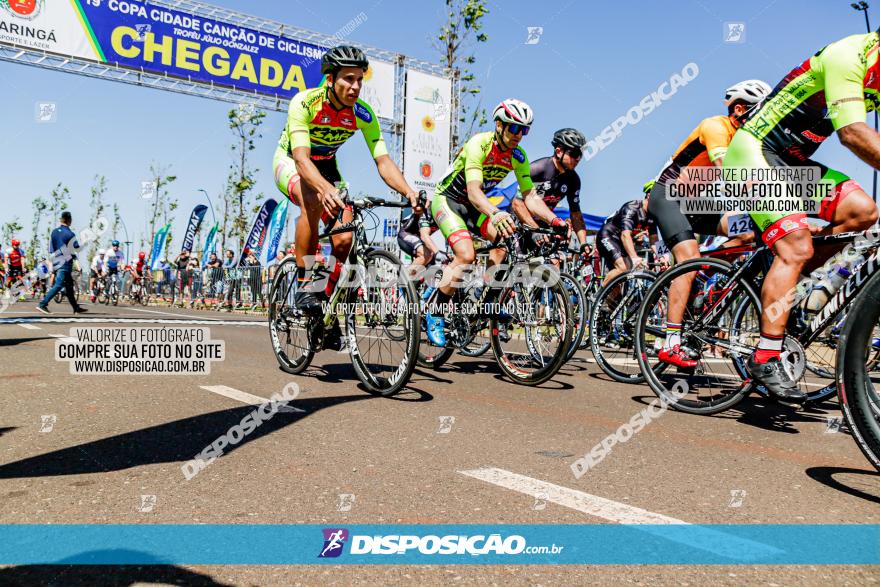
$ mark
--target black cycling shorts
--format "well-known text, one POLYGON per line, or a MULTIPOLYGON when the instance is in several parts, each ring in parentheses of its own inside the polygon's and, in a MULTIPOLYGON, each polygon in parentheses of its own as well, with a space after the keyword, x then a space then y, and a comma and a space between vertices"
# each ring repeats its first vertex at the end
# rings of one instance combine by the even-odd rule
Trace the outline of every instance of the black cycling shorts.
POLYGON ((695 233, 710 236, 718 234, 718 227, 722 214, 697 214, 685 215, 681 210, 678 202, 667 198, 665 185, 657 181, 651 191, 648 207, 649 218, 653 220, 665 244, 670 250, 677 244, 691 240, 696 240, 695 233))
POLYGON ((400 250, 411 257, 415 257, 419 248, 424 246, 424 244, 419 236, 413 234, 403 230, 400 230, 397 235, 397 242, 400 250))
POLYGON ((613 269, 617 259, 623 258, 626 264, 628 270, 632 268, 632 262, 626 254, 619 236, 602 231, 597 236, 596 241, 600 256, 604 262, 608 270, 613 269))

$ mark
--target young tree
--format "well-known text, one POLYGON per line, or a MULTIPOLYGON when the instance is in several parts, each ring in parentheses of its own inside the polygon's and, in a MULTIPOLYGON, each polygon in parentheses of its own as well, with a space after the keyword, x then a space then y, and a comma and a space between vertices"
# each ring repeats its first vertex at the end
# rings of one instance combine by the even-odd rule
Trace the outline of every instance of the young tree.
POLYGON ((478 43, 488 42, 488 36, 480 31, 483 26, 483 19, 489 11, 484 0, 445 0, 447 17, 434 41, 434 48, 439 52, 441 64, 450 70, 459 81, 458 93, 453 92, 450 111, 458 114, 458 122, 465 126, 453 125, 452 140, 452 154, 457 152, 463 137, 471 137, 475 128, 486 124, 488 120, 486 110, 481 107, 481 87, 477 82, 472 69, 476 59, 473 50, 478 43))
POLYGON ((155 234, 157 221, 161 214, 167 219, 169 200, 168 185, 176 180, 177 176, 168 174, 171 166, 165 166, 159 163, 153 162, 150 167, 150 180, 154 186, 154 192, 149 224, 149 238, 151 243, 155 234))
MULTIPOLYGON (((94 182, 90 190, 90 208, 92 211, 92 215, 90 219, 90 226, 96 226, 97 220, 103 216, 106 206, 104 202, 104 196, 107 190, 106 178, 97 174, 94 178, 94 182)), ((91 244, 89 258, 93 256, 99 246, 106 246, 100 241, 107 240, 105 239, 97 239, 91 244)))
POLYGON ((44 246, 48 247, 47 243, 42 242, 40 228, 44 214, 49 205, 44 198, 38 197, 32 200, 32 205, 34 211, 32 225, 32 239, 28 253, 29 263, 33 266, 35 259, 40 255, 40 251, 44 250, 44 246))
POLYGON ((23 228, 17 216, 10 221, 2 225, 2 241, 4 248, 10 245, 10 240, 23 230, 23 228))
POLYGON ((70 197, 69 189, 60 182, 51 191, 49 198, 49 225, 46 234, 46 242, 50 240, 51 232, 57 225, 61 212, 68 209, 68 201, 70 197))
MULTIPOLYGON (((230 198, 234 215, 229 237, 238 237, 239 251, 243 249, 246 236, 248 218, 247 217, 248 210, 254 205, 250 198, 250 193, 254 186, 259 169, 251 165, 248 156, 255 148, 255 141, 263 136, 259 131, 266 114, 249 104, 242 104, 228 112, 228 125, 235 138, 231 147, 233 162, 230 166, 229 182, 227 191, 230 198)), ((264 196, 259 193, 253 201, 257 202, 264 196)), ((226 224, 226 218, 224 213, 224 229, 226 224)))

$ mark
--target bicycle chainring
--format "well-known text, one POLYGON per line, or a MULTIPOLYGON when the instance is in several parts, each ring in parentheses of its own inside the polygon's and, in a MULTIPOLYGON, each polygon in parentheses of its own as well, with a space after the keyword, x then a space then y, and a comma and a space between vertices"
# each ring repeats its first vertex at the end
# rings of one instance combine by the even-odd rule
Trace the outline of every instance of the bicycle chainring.
POLYGON ((799 381, 803 376, 806 370, 806 351, 802 344, 794 338, 790 336, 786 336, 783 343, 783 347, 780 358, 784 368, 789 376, 795 381, 799 381))

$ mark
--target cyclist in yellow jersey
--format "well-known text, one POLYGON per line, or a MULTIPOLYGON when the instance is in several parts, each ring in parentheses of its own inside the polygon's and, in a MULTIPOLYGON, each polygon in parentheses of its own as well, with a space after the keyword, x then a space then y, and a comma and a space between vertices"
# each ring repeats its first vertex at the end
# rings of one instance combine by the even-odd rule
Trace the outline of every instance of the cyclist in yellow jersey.
MULTIPOLYGON (((494 111, 495 131, 477 134, 468 140, 453 162, 452 167, 438 184, 431 205, 434 219, 453 251, 454 259, 447 268, 441 285, 438 289, 434 300, 438 305, 447 303, 462 279, 463 269, 476 261, 471 232, 479 232, 482 237, 491 241, 514 235, 515 227, 512 215, 495 207, 485 195, 486 191, 499 184, 512 170, 515 174, 524 199, 538 197, 530 177, 529 160, 519 143, 528 132, 533 119, 532 109, 521 100, 507 99, 500 103, 494 111)), ((444 322, 442 318, 428 313, 426 317, 428 339, 437 346, 445 346, 444 322)))
MULTIPOLYGON (((274 159, 275 180, 278 187, 291 201, 302 209, 295 231, 297 277, 300 287, 296 294, 295 305, 302 310, 320 311, 320 297, 333 289, 351 245, 351 232, 332 236, 332 252, 337 264, 331 267, 330 282, 326 289, 316 293, 310 286, 312 268, 306 263, 318 246, 318 219, 331 220, 346 206, 340 198, 337 185, 341 180, 335 157, 337 149, 358 130, 362 132, 382 178, 387 185, 408 199, 413 207, 418 209, 417 192, 412 189, 388 154, 375 112, 359 97, 369 60, 357 47, 342 45, 331 49, 322 57, 321 70, 326 76, 326 85, 299 93, 291 100, 287 123, 283 131, 274 159)), ((337 323, 329 334, 333 338, 341 337, 337 323)), ((343 216, 344 223, 352 220, 351 209, 346 209, 343 216)))
MULTIPOLYGON (((789 72, 734 136, 724 162, 725 169, 748 170, 784 167, 818 167, 822 182, 832 189, 829 197, 818 196, 818 217, 830 224, 821 230, 824 234, 863 230, 878 221, 878 208, 858 183, 841 173, 812 160, 811 156, 827 138, 836 133, 841 143, 871 167, 880 170, 880 135, 865 123, 867 110, 876 110, 880 100, 880 61, 878 55, 880 40, 877 32, 846 37, 828 45, 789 72)), ((762 285, 761 337, 756 352, 747 363, 750 375, 780 400, 797 403, 805 401, 807 397, 787 373, 780 359, 790 308, 783 300, 793 291, 802 273, 821 264, 833 251, 813 249, 810 226, 804 215, 777 211, 750 213, 761 232, 764 242, 773 249, 775 257, 762 285), (783 310, 767 312, 771 307, 783 310)))

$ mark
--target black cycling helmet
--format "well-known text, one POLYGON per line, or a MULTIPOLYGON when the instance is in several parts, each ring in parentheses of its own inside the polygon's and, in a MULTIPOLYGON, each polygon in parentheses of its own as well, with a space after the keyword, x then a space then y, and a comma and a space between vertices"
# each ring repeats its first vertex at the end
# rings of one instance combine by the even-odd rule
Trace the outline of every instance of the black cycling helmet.
POLYGON ((551 143, 554 148, 559 147, 565 149, 582 149, 587 141, 584 135, 578 130, 571 128, 563 128, 554 133, 551 143))
POLYGON ((365 70, 368 68, 369 64, 367 57, 359 48, 348 45, 340 45, 330 49, 323 55, 321 63, 321 70, 322 74, 335 73, 341 68, 346 67, 358 67, 365 70))

